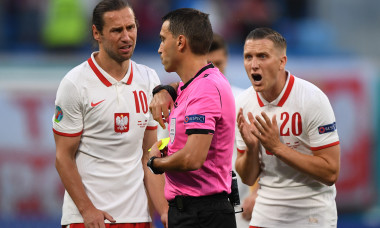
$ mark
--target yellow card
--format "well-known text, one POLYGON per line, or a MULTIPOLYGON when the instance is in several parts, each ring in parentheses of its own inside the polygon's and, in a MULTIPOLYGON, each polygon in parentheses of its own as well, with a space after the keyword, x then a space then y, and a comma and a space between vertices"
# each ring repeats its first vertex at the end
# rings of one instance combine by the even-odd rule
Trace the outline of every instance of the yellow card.
MULTIPOLYGON (((170 137, 165 138, 161 139, 161 144, 158 149, 161 150, 162 150, 167 146, 170 141, 170 137)), ((151 151, 151 147, 150 149, 147 151, 151 151)))

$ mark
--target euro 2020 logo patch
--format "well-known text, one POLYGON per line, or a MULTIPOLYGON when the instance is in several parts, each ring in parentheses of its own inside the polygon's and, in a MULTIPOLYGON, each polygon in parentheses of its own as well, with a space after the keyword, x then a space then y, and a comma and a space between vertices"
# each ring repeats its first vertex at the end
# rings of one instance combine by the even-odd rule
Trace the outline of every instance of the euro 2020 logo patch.
POLYGON ((114 125, 115 132, 121 133, 130 131, 129 130, 129 113, 115 113, 115 120, 114 118, 115 126, 114 125))
POLYGON ((58 106, 56 106, 55 115, 54 121, 57 123, 58 123, 62 120, 63 116, 63 114, 62 109, 58 106))

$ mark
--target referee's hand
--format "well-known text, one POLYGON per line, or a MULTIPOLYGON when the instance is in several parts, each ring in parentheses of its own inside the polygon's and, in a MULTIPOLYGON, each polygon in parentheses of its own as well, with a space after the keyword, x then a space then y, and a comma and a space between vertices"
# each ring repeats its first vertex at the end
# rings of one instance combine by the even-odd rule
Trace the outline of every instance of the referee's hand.
POLYGON ((151 112, 153 117, 160 125, 163 129, 166 129, 165 124, 168 120, 170 111, 171 111, 174 104, 174 102, 171 97, 169 93, 165 90, 161 90, 161 91, 155 94, 149 106, 149 108, 151 112))

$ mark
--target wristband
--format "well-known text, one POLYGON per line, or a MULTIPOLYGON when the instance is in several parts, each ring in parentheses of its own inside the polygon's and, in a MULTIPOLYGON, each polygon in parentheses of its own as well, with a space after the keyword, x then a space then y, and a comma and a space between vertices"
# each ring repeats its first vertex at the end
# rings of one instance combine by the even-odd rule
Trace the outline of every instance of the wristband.
POLYGON ((153 163, 154 159, 158 158, 155 156, 154 156, 150 158, 147 163, 148 168, 150 169, 152 173, 157 174, 163 174, 164 172, 158 170, 153 167, 153 163))
POLYGON ((169 93, 173 100, 174 101, 175 101, 177 97, 177 93, 175 89, 172 86, 168 85, 160 85, 156 86, 153 90, 153 96, 157 93, 164 89, 165 90, 169 93))

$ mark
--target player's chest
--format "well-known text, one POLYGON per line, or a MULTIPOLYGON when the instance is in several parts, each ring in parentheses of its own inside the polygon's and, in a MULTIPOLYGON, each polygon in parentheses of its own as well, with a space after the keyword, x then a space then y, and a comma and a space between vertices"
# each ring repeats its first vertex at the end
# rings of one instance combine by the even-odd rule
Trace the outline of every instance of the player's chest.
POLYGON ((84 89, 83 104, 83 114, 85 123, 95 123, 100 126, 104 126, 106 128, 114 128, 116 132, 121 132, 119 133, 127 132, 132 128, 144 128, 148 125, 149 111, 149 90, 147 86, 136 85, 132 86, 121 83, 108 87, 104 87, 100 89, 90 88, 84 89))
POLYGON ((307 126, 306 125, 307 115, 308 115, 302 107, 280 107, 273 105, 266 105, 268 106, 260 107, 258 106, 251 109, 251 111, 254 117, 258 116, 262 119, 264 119, 261 113, 264 112, 269 118, 272 123, 272 118, 276 115, 276 120, 279 131, 280 136, 299 136, 303 134, 306 130, 307 126))
MULTIPOLYGON (((275 116, 280 139, 280 141, 289 147, 298 150, 304 147, 304 143, 308 140, 308 135, 307 112, 303 109, 297 106, 293 107, 284 107, 273 106, 255 107, 251 110, 254 117, 258 116, 264 120, 264 119, 261 113, 264 112, 269 118, 272 123, 274 115, 275 116)), ((264 150, 262 152, 264 156, 270 156, 267 158, 270 158, 272 154, 264 148, 261 148, 264 150)))

